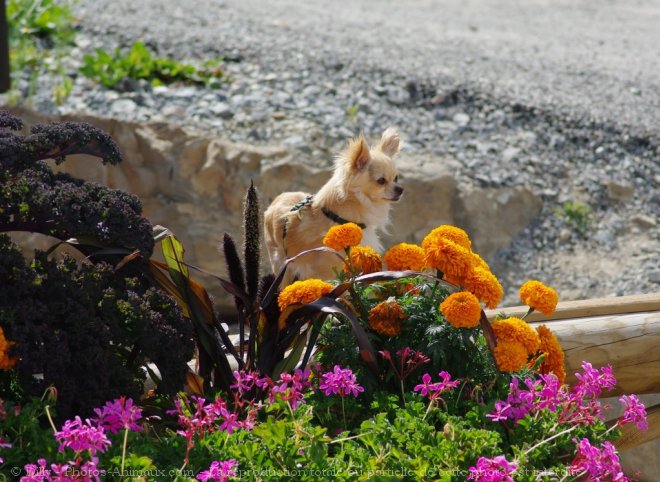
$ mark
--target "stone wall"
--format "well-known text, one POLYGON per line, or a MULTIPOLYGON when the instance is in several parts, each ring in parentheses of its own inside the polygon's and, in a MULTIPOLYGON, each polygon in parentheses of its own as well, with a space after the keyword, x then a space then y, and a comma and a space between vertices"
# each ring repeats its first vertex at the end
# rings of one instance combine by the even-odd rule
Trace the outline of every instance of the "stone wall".
MULTIPOLYGON (((142 199, 145 215, 154 224, 161 224, 171 229, 184 244, 188 261, 221 276, 224 272, 224 262, 218 247, 224 231, 234 235, 237 242, 241 241, 243 196, 252 179, 259 191, 263 210, 278 193, 291 190, 316 191, 331 175, 330 169, 319 166, 329 163, 300 158, 288 149, 277 146, 257 146, 234 143, 198 132, 162 123, 143 124, 80 115, 61 119, 88 122, 110 133, 120 147, 125 161, 118 166, 104 166, 99 162, 86 156, 72 156, 58 168, 75 176, 136 194, 142 199)), ((460 190, 445 161, 439 158, 421 163, 402 154, 398 161, 398 168, 406 190, 401 202, 393 207, 390 233, 384 236, 386 247, 402 241, 418 243, 428 231, 440 224, 449 223, 466 228, 472 237, 477 251, 487 259, 492 258, 497 249, 507 247, 525 226, 540 212, 542 203, 539 197, 523 186, 513 188, 460 190)), ((230 300, 210 279, 207 287, 215 296, 219 309, 223 312, 230 300)), ((17 112, 29 125, 50 120, 32 111, 17 112)), ((268 269, 267 255, 264 251, 264 269, 268 269)))

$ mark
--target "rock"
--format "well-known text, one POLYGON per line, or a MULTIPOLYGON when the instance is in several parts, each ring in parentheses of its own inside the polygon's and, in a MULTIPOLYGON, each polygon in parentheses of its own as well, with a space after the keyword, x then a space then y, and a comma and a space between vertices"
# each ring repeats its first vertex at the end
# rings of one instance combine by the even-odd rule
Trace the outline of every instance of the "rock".
POLYGON ((519 148, 513 147, 507 147, 502 153, 502 160, 506 162, 509 162, 517 157, 521 151, 519 148))
POLYGON ((633 216, 630 219, 633 224, 642 229, 650 229, 656 226, 657 222, 655 218, 641 214, 637 214, 633 216))
POLYGON ((615 238, 613 231, 606 229, 600 229, 593 235, 593 239, 598 243, 602 245, 609 245, 613 243, 615 238))
POLYGON ((466 230, 473 240, 475 249, 483 258, 490 259, 498 249, 508 247, 515 238, 540 212, 543 204, 541 198, 524 187, 508 188, 499 188, 473 189, 460 193, 453 211, 456 224, 466 230))
POLYGON ((631 198, 634 193, 634 187, 627 183, 622 183, 614 181, 608 181, 606 185, 609 199, 615 201, 624 201, 631 198))
POLYGON ((650 272, 648 276, 649 276, 649 280, 653 283, 660 283, 660 270, 657 270, 650 272))
POLYGON ((429 231, 441 224, 450 224, 454 222, 453 206, 457 191, 457 182, 444 163, 440 160, 433 164, 421 166, 404 161, 398 163, 398 169, 401 174, 402 179, 401 183, 405 190, 402 199, 391 207, 391 221, 390 234, 384 238, 384 246, 390 246, 400 242, 419 243, 429 231))
POLYGON ((117 115, 129 116, 135 113, 138 108, 137 104, 131 99, 122 98, 117 100, 113 102, 111 109, 111 113, 117 115))
POLYGON ((230 119, 234 117, 234 113, 228 104, 224 102, 219 102, 212 105, 210 110, 213 114, 221 118, 226 120, 230 119))
POLYGON ((470 121, 470 116, 465 113, 460 112, 456 114, 452 117, 452 121, 458 125, 462 127, 466 126, 470 121))
POLYGON ((404 105, 410 102, 410 94, 407 90, 400 87, 394 86, 390 86, 386 88, 386 97, 388 101, 392 104, 397 105, 404 105))

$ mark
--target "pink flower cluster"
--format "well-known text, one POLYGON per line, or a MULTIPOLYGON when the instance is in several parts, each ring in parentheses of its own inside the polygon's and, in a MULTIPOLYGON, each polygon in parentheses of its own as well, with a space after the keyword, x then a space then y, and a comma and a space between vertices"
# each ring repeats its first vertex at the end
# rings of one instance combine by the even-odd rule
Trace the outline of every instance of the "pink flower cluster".
POLYGON ((325 395, 337 394, 342 398, 351 393, 354 397, 358 397, 359 393, 364 391, 364 388, 357 383, 357 379, 354 373, 349 369, 342 369, 339 365, 335 365, 332 372, 327 372, 323 374, 319 389, 324 391, 325 395))
POLYGON ((207 404, 205 398, 192 396, 189 400, 175 399, 175 409, 167 412, 178 415, 178 422, 182 429, 176 432, 187 440, 187 449, 185 459, 187 463, 190 451, 195 446, 194 437, 201 439, 207 434, 218 430, 225 431, 230 435, 234 430, 243 428, 249 430, 254 427, 254 411, 248 411, 247 417, 243 420, 239 420, 239 414, 228 409, 226 403, 219 397, 213 402, 207 404))
MULTIPOLYGON (((582 373, 575 373, 578 381, 570 391, 566 385, 562 386, 554 375, 541 375, 539 380, 528 379, 524 381, 526 389, 521 389, 518 379, 511 380, 509 393, 506 400, 495 402, 494 412, 485 416, 496 422, 509 420, 515 423, 529 415, 547 409, 558 414, 557 423, 573 425, 582 424, 591 424, 603 417, 601 404, 598 400, 604 390, 611 390, 617 383, 610 366, 596 369, 588 362, 582 362, 582 373)), ((597 482, 603 480, 613 480, 624 482, 630 480, 623 474, 617 453, 610 442, 604 442, 600 448, 591 445, 588 439, 584 438, 579 441, 575 439, 577 455, 570 468, 571 472, 586 474, 588 482, 597 482)), ((646 430, 648 426, 645 407, 635 395, 625 395, 619 399, 624 407, 624 412, 618 421, 619 425, 635 423, 640 430, 646 430)), ((482 482, 501 479, 477 479, 482 482)))
POLYGON ((39 459, 37 464, 26 464, 24 468, 26 475, 20 478, 20 482, 100 482, 100 475, 105 472, 98 468, 98 457, 94 457, 84 462, 79 461, 63 464, 51 464, 49 468, 45 459, 39 459))
MULTIPOLYGON (((268 403, 273 403, 277 400, 285 401, 294 411, 304 400, 305 393, 313 388, 311 371, 296 369, 293 374, 283 372, 275 382, 270 377, 259 377, 256 372, 233 371, 235 383, 230 386, 234 391, 234 401, 235 411, 230 411, 227 405, 220 397, 208 404, 204 398, 194 396, 187 400, 175 400, 175 409, 167 413, 178 415, 178 422, 181 429, 176 432, 187 440, 186 463, 190 452, 195 444, 195 437, 202 439, 206 434, 221 430, 229 434, 238 429, 251 430, 254 426, 256 415, 263 406, 244 396, 257 388, 268 396, 268 403), (245 418, 241 419, 240 413, 246 413, 245 418)), ((326 390, 326 394, 337 393, 341 395, 352 393, 356 396, 363 388, 356 383, 356 379, 350 369, 343 369, 336 365, 334 371, 323 374, 323 381, 319 389, 326 390)))
POLYGON ((211 463, 209 469, 198 474, 197 479, 203 482, 207 481, 220 482, 227 482, 230 477, 236 477, 235 469, 237 466, 237 461, 234 459, 224 461, 215 461, 211 463))
POLYGON ((78 416, 71 420, 66 420, 60 431, 56 431, 54 435, 56 440, 60 443, 58 450, 64 453, 68 448, 74 452, 73 460, 63 464, 52 464, 48 465, 46 459, 39 459, 36 464, 26 464, 24 468, 26 475, 20 478, 20 482, 100 482, 100 475, 105 472, 98 468, 99 459, 95 455, 100 452, 105 452, 111 444, 105 433, 106 428, 112 432, 127 428, 131 430, 141 430, 136 423, 140 416, 141 412, 138 408, 133 406, 133 401, 122 398, 107 403, 103 408, 93 410, 99 415, 99 419, 89 420, 84 421, 78 416), (89 457, 86 461, 83 456, 86 452, 89 457))
MULTIPOLYGON (((524 381, 526 389, 521 389, 518 379, 512 379, 509 392, 506 400, 497 401, 494 406, 494 412, 486 416, 494 421, 519 421, 531 413, 546 409, 559 414, 558 422, 572 424, 592 424, 599 418, 603 418, 601 403, 598 400, 604 390, 611 390, 617 383, 610 366, 601 368, 600 371, 587 362, 582 363, 582 373, 576 373, 577 382, 571 391, 566 386, 562 386, 553 374, 541 375, 538 380, 528 379, 524 381)), ((647 426, 645 408, 635 395, 620 398, 625 407, 624 415, 619 421, 620 426, 627 423, 637 423, 638 428, 645 430, 647 426)))
POLYGON ((623 395, 619 400, 624 407, 624 412, 622 416, 619 420, 619 424, 622 425, 630 423, 636 423, 637 428, 642 431, 646 431, 648 428, 647 413, 644 405, 635 394, 629 396, 623 395))
POLYGON ((78 415, 74 420, 69 420, 65 422, 61 431, 55 432, 55 439, 60 442, 59 451, 63 452, 65 448, 69 448, 77 453, 88 451, 93 457, 98 452, 104 452, 111 443, 105 434, 104 428, 94 424, 87 418, 84 423, 78 415))
POLYGON ((591 445, 590 441, 586 437, 579 440, 573 439, 577 446, 577 455, 568 470, 574 475, 583 474, 587 476, 587 482, 597 482, 608 480, 619 482, 628 482, 630 479, 624 475, 619 459, 618 455, 613 445, 609 442, 604 442, 600 448, 591 445))
POLYGON ((94 421, 100 426, 111 433, 114 434, 122 430, 127 430, 137 432, 142 429, 137 423, 142 417, 142 410, 138 407, 134 405, 132 399, 123 397, 120 398, 106 403, 104 407, 100 408, 95 408, 94 411, 98 417, 94 421))
POLYGON ((517 465, 508 461, 505 457, 500 455, 492 458, 480 457, 477 462, 476 466, 470 467, 467 479, 477 482, 514 482, 512 475, 517 468, 517 465))
POLYGON ((451 375, 445 371, 440 371, 438 375, 442 379, 439 382, 431 383, 432 377, 426 372, 422 377, 422 383, 415 386, 413 390, 420 393, 423 396, 428 398, 433 401, 438 399, 441 394, 454 388, 459 385, 460 381, 459 380, 451 381, 451 375))

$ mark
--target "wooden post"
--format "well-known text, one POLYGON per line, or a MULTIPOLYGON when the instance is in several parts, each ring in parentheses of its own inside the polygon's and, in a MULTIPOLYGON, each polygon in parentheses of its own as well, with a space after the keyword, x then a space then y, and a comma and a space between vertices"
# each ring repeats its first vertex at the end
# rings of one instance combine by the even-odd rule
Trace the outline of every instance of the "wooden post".
POLYGON ((10 73, 8 31, 6 12, 5 0, 1 0, 0 7, 0 93, 8 91, 10 87, 10 73))

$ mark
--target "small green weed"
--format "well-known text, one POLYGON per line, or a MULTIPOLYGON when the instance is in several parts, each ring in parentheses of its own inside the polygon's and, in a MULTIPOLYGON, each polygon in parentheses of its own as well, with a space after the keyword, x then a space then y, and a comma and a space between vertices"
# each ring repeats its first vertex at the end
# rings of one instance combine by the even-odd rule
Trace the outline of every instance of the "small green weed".
POLYGON ((360 105, 354 104, 346 108, 346 115, 349 121, 355 121, 357 117, 357 115, 360 109, 360 105))
POLYGON ((170 59, 153 56, 152 52, 141 42, 137 41, 131 47, 128 53, 123 54, 118 47, 112 55, 101 49, 97 49, 95 55, 85 55, 84 64, 80 70, 82 74, 96 81, 109 88, 117 89, 124 79, 144 79, 149 81, 154 85, 159 85, 180 82, 206 85, 212 87, 218 87, 224 74, 220 66, 221 59, 206 62, 199 68, 170 59))
POLYGON ((591 210, 588 205, 579 201, 566 201, 561 207, 557 207, 555 210, 556 215, 562 217, 572 224, 578 233, 582 236, 586 235, 590 219, 591 210))
MULTIPOLYGON (((37 79, 45 73, 66 77, 59 63, 65 52, 64 48, 73 41, 75 34, 75 18, 71 10, 72 1, 40 0, 8 0, 7 11, 12 79, 15 85, 22 78, 28 79, 27 91, 21 92, 15 90, 10 93, 10 102, 14 101, 18 102, 22 96, 31 97, 37 88, 37 79)), ((71 85, 70 79, 66 78, 58 87, 54 95, 59 103, 63 102, 71 88, 61 89, 60 85, 71 85)))

